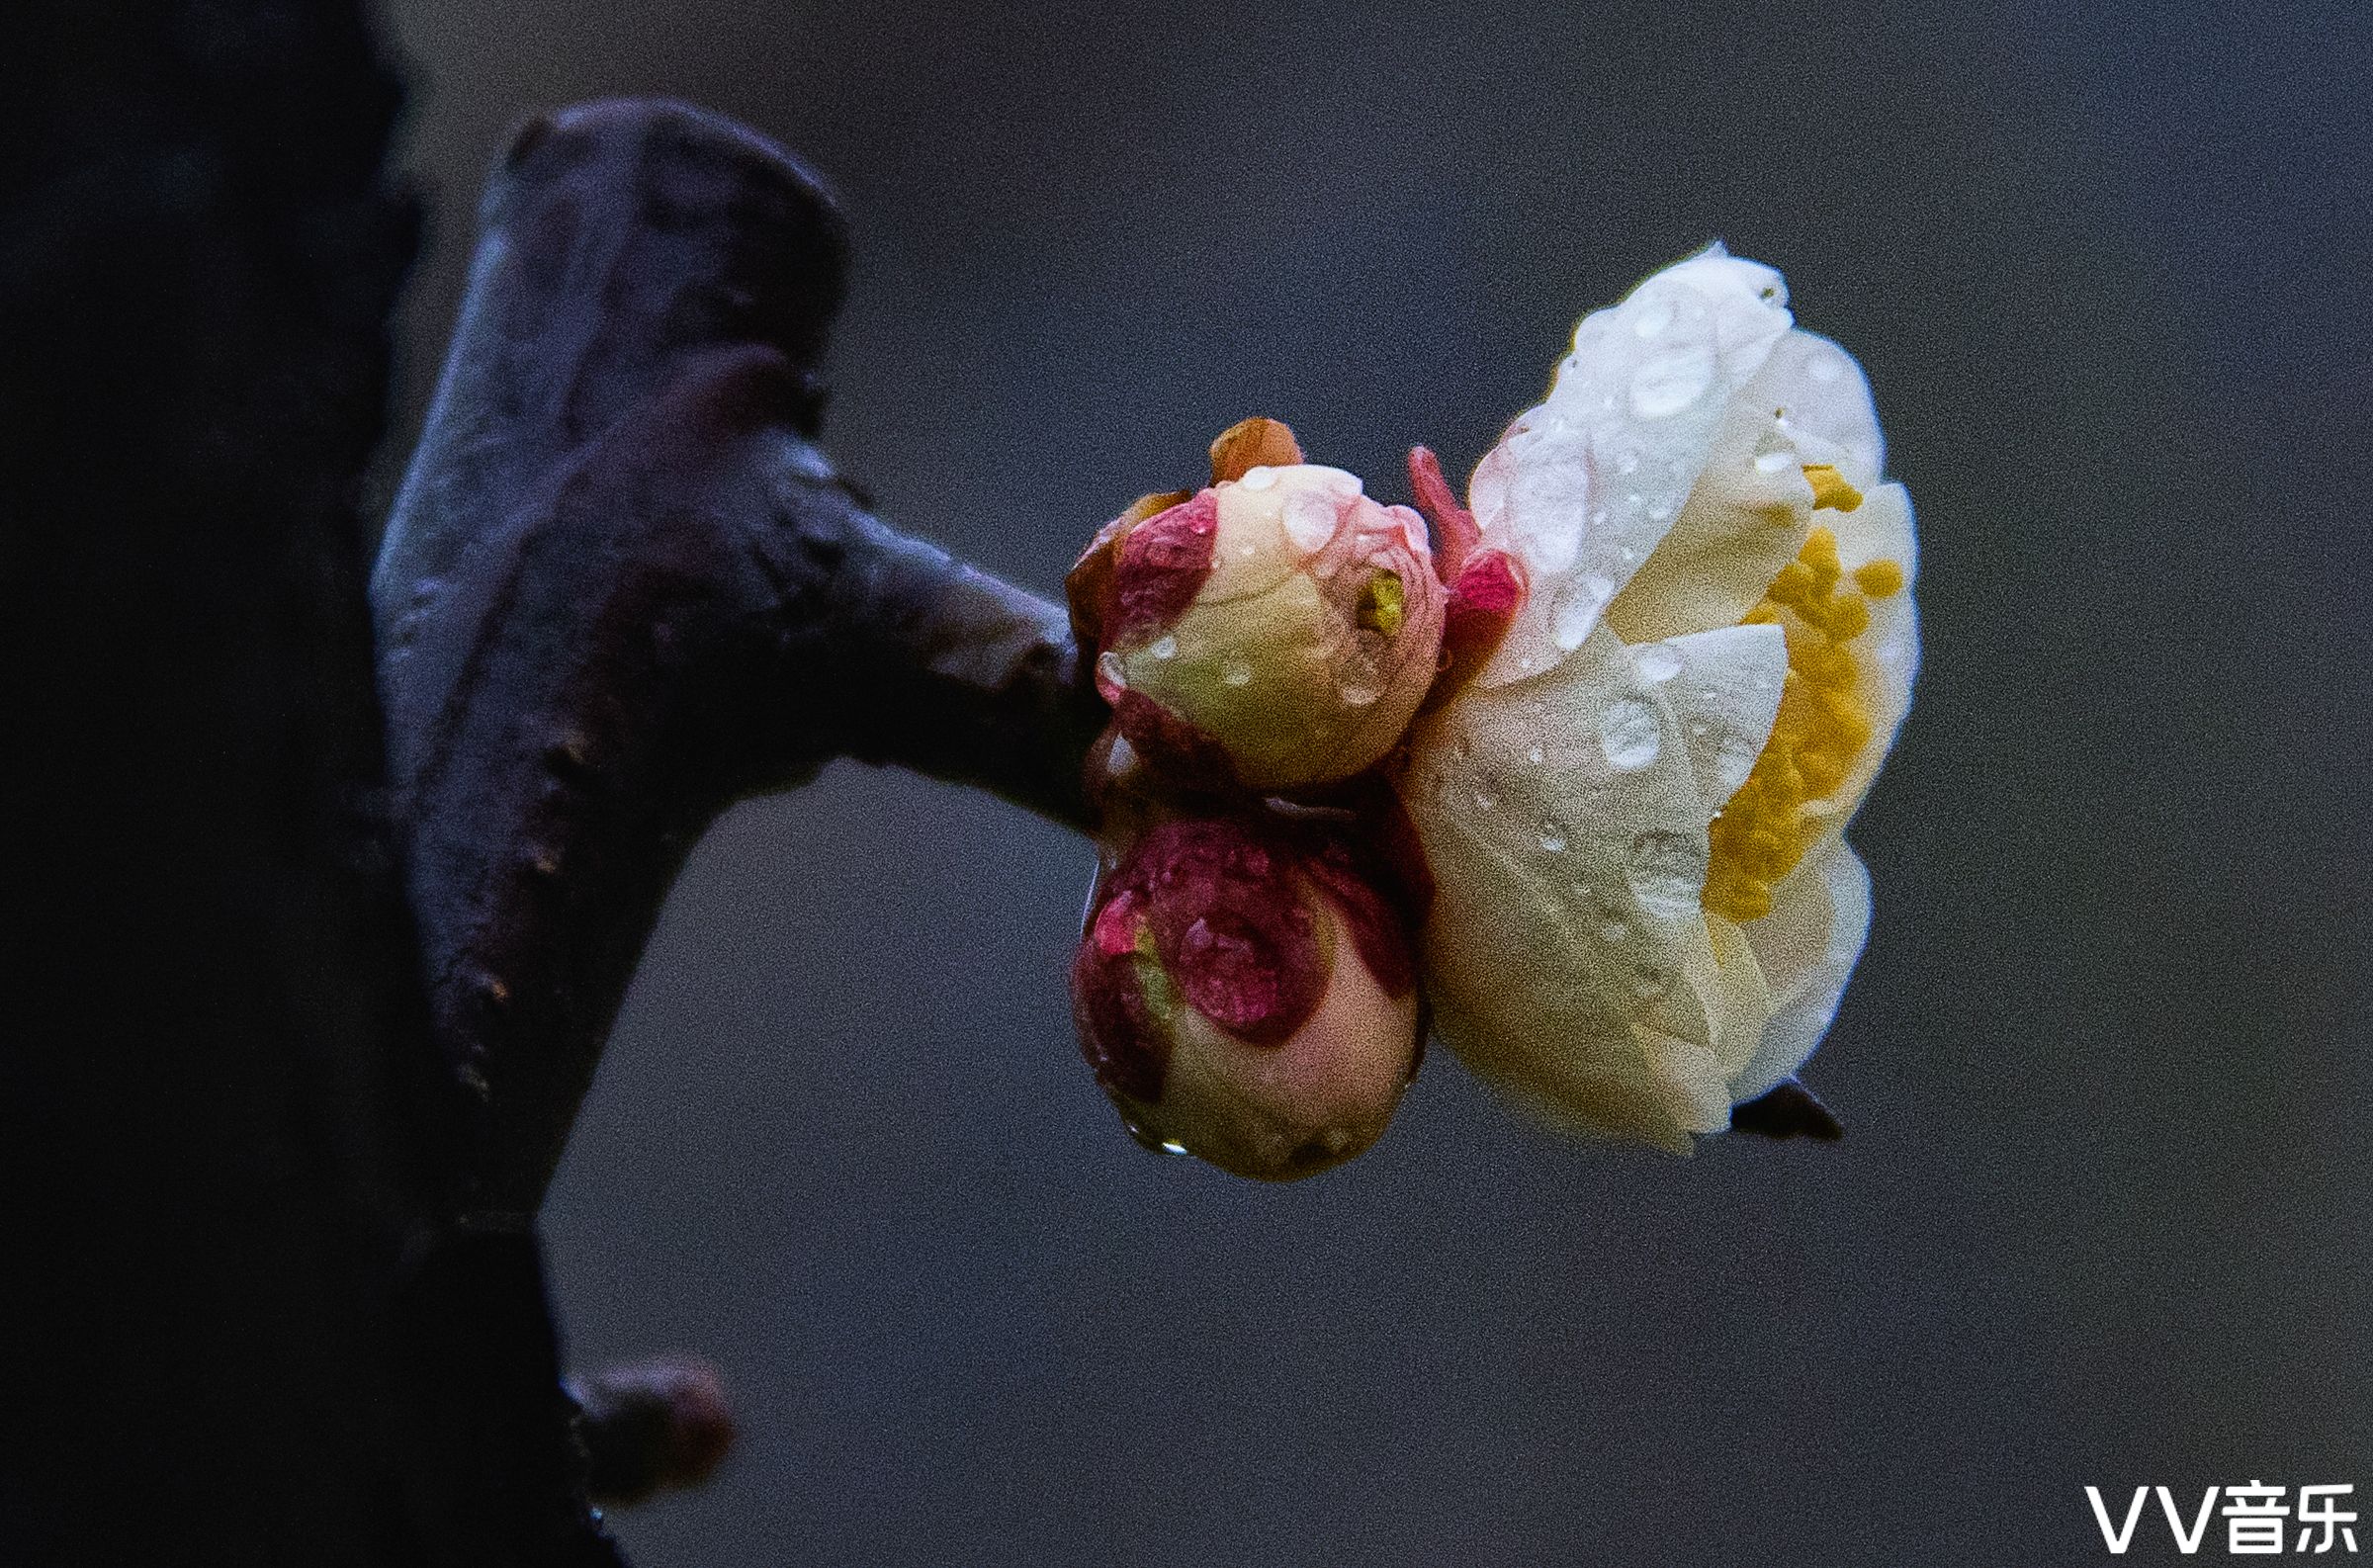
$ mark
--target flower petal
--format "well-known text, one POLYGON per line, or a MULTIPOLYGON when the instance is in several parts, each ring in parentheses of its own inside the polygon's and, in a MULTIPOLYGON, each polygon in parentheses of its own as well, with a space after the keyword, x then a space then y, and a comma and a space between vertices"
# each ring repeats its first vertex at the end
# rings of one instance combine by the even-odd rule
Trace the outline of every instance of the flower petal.
POLYGON ((1712 1089, 1746 1060, 1735 997, 1721 977, 1700 906, 1708 851, 1707 809, 1683 729, 1657 683, 1639 671, 1623 642, 1602 627, 1551 673, 1510 686, 1466 690, 1417 723, 1401 790, 1437 885, 1423 952, 1441 1036, 1477 1073, 1561 1122, 1676 1148, 1724 1124, 1728 1103, 1712 1089))
MULTIPOLYGON (((1869 879, 1861 860, 1841 838, 1832 838, 1774 888, 1772 913, 1740 927, 1770 987, 1772 1011, 1754 1055, 1733 1079, 1730 1091, 1735 1102, 1753 1099, 1793 1075, 1812 1053, 1831 1020, 1867 937, 1871 915, 1869 879)), ((1730 922, 1710 915, 1708 923, 1727 926, 1730 922)))
POLYGON ((1710 821, 1747 777, 1771 734, 1787 675, 1788 657, 1784 632, 1776 625, 1734 625, 1632 648, 1631 658, 1644 677, 1658 685, 1676 720, 1690 756, 1705 814, 1710 821))
POLYGON ((1648 642, 1736 624, 1762 598, 1774 575, 1801 551, 1811 525, 1814 494, 1784 421, 1741 394, 1734 398, 1696 484, 1672 529, 1607 609, 1607 623, 1631 642, 1648 642))
POLYGON ((1794 328, 1778 341, 1759 373, 1734 395, 1688 500, 1668 534, 1606 611, 1609 624, 1635 643, 1734 624, 1757 604, 1778 571, 1798 555, 1814 521, 1815 495, 1803 473, 1806 465, 1828 465, 1854 490, 1867 490, 1878 483, 1884 449, 1866 379, 1851 358, 1830 341, 1794 328))
POLYGON ((1518 418, 1476 470, 1469 496, 1485 545, 1505 549, 1525 564, 1533 592, 1480 683, 1497 686, 1547 669, 1580 646, 1607 605, 1650 556, 1682 511, 1720 430, 1732 396, 1757 374, 1791 323, 1778 272, 1723 253, 1718 246, 1649 277, 1620 305, 1584 317, 1545 402, 1518 418))
POLYGON ((1711 1020, 1711 1050, 1727 1078, 1736 1078, 1755 1060, 1775 1004, 1770 981, 1742 928, 1719 916, 1708 915, 1706 924, 1715 963, 1711 970, 1690 974, 1711 1020))
POLYGON ((1830 339, 1797 327, 1786 335, 1741 396, 1752 408, 1778 412, 1806 463, 1832 463, 1855 487, 1866 491, 1880 480, 1884 459, 1884 443, 1867 378, 1854 358, 1830 339))

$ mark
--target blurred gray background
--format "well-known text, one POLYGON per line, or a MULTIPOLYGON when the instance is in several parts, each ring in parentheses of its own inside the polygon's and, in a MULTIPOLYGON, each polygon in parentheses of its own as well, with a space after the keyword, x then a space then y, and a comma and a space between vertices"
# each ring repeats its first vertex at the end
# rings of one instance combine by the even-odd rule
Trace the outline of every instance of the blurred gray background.
MULTIPOLYGON (((695 1349, 731 1374, 747 1440, 710 1488, 616 1520, 644 1568, 753 1564, 2032 1564, 2106 1560, 2080 1488, 2354 1482, 2373 1522, 2367 906, 2368 204, 2373 201, 2373 23, 2360 5, 1475 6, 829 6, 745 0, 397 0, 387 21, 415 83, 409 163, 435 207, 404 328, 406 417, 417 421, 457 301, 480 171, 519 115, 593 95, 673 93, 743 118, 805 155, 845 198, 857 255, 827 443, 897 523, 1049 594, 1093 527, 1139 491, 1188 479, 1216 429, 1265 411, 1394 495, 1399 453, 1423 439, 1462 471, 1541 386, 1577 314, 1714 236, 1789 272, 1801 319, 1861 355, 1921 518, 1927 664, 1909 729, 1855 831, 1879 890, 1875 936, 1811 1081, 1851 1125, 1837 1148, 1722 1141, 1691 1161, 1566 1145, 1508 1116, 1439 1053, 1374 1154, 1307 1185, 1264 1189, 1131 1146, 1076 1057, 1062 984, 1090 860, 1084 843, 989 799, 845 764, 800 795, 738 810, 701 846, 646 961, 548 1214, 553 1268, 577 1361, 695 1349)), ((2128 1561, 2177 1560, 2154 1511, 2128 1561)))

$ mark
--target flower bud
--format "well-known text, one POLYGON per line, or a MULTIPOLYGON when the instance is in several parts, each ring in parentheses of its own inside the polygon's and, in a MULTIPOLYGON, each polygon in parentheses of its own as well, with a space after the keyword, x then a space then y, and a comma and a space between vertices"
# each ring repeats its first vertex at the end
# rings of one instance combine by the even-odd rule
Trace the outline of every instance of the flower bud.
POLYGON ((1289 829, 1264 822, 1190 818, 1157 825, 1126 854, 1097 890, 1071 983, 1084 1053, 1135 1137, 1175 1152, 1189 1152, 1235 1174, 1269 1180, 1304 1177, 1361 1153, 1381 1134, 1415 1066, 1421 1009, 1405 923, 1346 844, 1302 824, 1289 829))
POLYGON ((1400 739, 1435 676, 1444 617, 1444 595, 1433 571, 1424 521, 1409 507, 1380 505, 1344 470, 1297 463, 1248 468, 1109 537, 1108 572, 1100 577, 1099 683, 1124 734, 1148 755, 1167 761, 1196 752, 1198 772, 1222 759, 1234 782, 1259 790, 1283 790, 1348 778, 1377 763, 1400 739))

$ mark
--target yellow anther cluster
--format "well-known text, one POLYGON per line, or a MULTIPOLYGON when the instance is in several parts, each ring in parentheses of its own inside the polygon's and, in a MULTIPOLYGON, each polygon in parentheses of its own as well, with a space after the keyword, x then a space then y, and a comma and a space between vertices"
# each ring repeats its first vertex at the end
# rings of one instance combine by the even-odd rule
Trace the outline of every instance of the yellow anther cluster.
POLYGON ((1711 826, 1711 854, 1702 907, 1740 922, 1769 914, 1772 887, 1801 861, 1815 831, 1807 808, 1835 793, 1873 733, 1872 717, 1861 699, 1858 662, 1851 644, 1870 628, 1869 599, 1902 591, 1905 573, 1893 561, 1872 561, 1848 575, 1840 562, 1833 532, 1815 527, 1796 560, 1784 566, 1743 624, 1780 624, 1786 633, 1789 667, 1773 733, 1747 778, 1711 826))
POLYGON ((1843 477, 1833 464, 1809 464, 1802 466, 1802 472, 1813 491, 1813 507, 1830 508, 1843 512, 1851 512, 1860 506, 1863 496, 1843 477))
POLYGON ((1406 598, 1405 587, 1400 577, 1392 571, 1380 569, 1372 573, 1362 590, 1358 604, 1357 621, 1361 628, 1377 632, 1388 640, 1396 638, 1405 618, 1406 598))

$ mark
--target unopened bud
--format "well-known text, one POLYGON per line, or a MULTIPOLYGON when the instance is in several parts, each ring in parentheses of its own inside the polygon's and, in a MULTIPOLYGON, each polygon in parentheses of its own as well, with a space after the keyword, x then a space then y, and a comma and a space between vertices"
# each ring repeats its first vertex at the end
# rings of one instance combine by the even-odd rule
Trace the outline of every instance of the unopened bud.
POLYGON ((1250 468, 1136 523, 1112 542, 1108 577, 1101 578, 1099 684, 1125 733, 1152 756, 1209 748, 1223 753, 1236 782, 1256 789, 1283 790, 1349 778, 1379 761, 1399 740, 1436 675, 1445 598, 1433 570, 1424 520, 1408 506, 1386 507, 1363 495, 1360 479, 1340 469, 1296 463, 1250 468))
POLYGON ((1415 1066, 1421 1013, 1405 923, 1347 846, 1301 824, 1290 832, 1254 818, 1169 821, 1151 829, 1100 884, 1073 974, 1074 1002, 1083 1048, 1106 1090, 1140 1141, 1195 1155, 1238 1175, 1270 1179, 1304 1177, 1355 1156, 1380 1136, 1415 1066))

